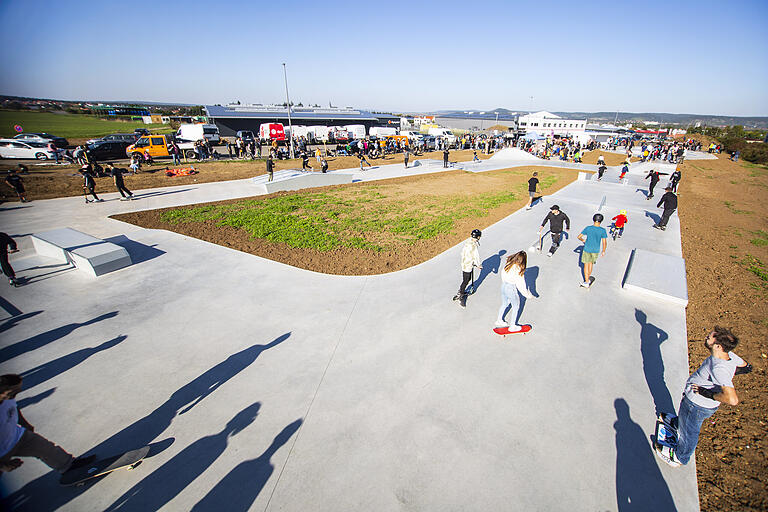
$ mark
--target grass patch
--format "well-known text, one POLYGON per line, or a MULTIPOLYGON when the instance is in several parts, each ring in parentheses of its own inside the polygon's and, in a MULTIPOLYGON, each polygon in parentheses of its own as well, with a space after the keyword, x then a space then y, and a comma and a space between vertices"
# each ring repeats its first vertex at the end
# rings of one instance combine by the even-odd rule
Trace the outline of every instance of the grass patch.
MULTIPOLYGON (((226 204, 175 208, 161 213, 161 219, 169 224, 214 222, 220 226, 227 226, 246 231, 251 237, 277 243, 284 243, 291 247, 328 251, 344 248, 366 249, 376 251, 390 250, 398 243, 412 244, 422 240, 428 240, 453 230, 457 220, 469 217, 485 217, 492 210, 515 201, 520 195, 508 191, 471 195, 425 195, 407 200, 381 190, 376 185, 333 191, 281 195, 261 200, 244 200, 226 204)), ((546 177, 548 187, 557 181, 557 177, 546 177)))
POLYGON ((760 247, 768 245, 768 232, 761 230, 754 231, 751 233, 757 236, 749 241, 754 245, 760 247))
POLYGON ((761 260, 749 254, 748 254, 742 259, 741 263, 747 270, 758 277, 763 283, 763 287, 768 288, 768 269, 761 260))
POLYGON ((141 121, 130 121, 108 120, 89 115, 61 113, 18 111, 0 111, 0 136, 8 138, 17 134, 14 129, 15 124, 21 125, 25 132, 45 132, 67 138, 88 138, 123 132, 130 133, 136 128, 146 128, 154 132, 168 132, 172 131, 169 125, 157 124, 145 124, 141 121))
POLYGON ((753 211, 746 210, 742 210, 735 208, 735 204, 733 202, 729 201, 724 201, 725 206, 733 213, 736 214, 743 214, 748 215, 754 213, 753 211))

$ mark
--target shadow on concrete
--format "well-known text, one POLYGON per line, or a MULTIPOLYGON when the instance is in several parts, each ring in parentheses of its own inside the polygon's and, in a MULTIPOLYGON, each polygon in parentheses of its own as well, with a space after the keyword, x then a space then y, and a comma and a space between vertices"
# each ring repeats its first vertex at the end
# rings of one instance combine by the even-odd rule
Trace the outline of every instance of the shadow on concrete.
POLYGON ((298 419, 288 425, 275 437, 270 445, 259 457, 242 462, 233 469, 191 509, 200 512, 211 510, 248 511, 265 486, 274 471, 275 467, 271 460, 274 455, 299 429, 304 420, 298 419))
POLYGON ((0 297, 0 307, 8 313, 12 317, 14 317, 22 315, 22 311, 17 308, 10 302, 1 296, 0 297))
POLYGON ((183 189, 170 191, 152 192, 140 194, 134 194, 134 198, 138 199, 142 198, 146 198, 154 196, 159 196, 172 194, 186 192, 192 190, 196 190, 198 187, 194 187, 190 188, 183 189))
MULTIPOLYGON (((33 317, 43 312, 42 310, 14 316, 8 320, 0 324, 0 333, 4 332, 14 327, 23 320, 33 317)), ((2 351, 0 348, 0 354, 2 351)))
MULTIPOLYGON (((240 432, 253 423, 261 406, 260 402, 256 402, 238 413, 218 433, 203 437, 186 447, 142 480, 116 500, 105 510, 110 511, 119 510, 159 510, 180 493, 217 460, 227 447, 229 438, 240 432)), ((231 509, 223 503, 219 510, 231 509)))
POLYGON ((156 245, 146 245, 130 239, 124 235, 118 235, 104 240, 123 247, 128 253, 131 259, 133 265, 144 262, 165 254, 163 250, 155 249, 156 245))
POLYGON ((656 415, 663 412, 672 413, 676 410, 664 379, 664 364, 660 349, 660 345, 669 338, 667 333, 647 321, 647 315, 639 309, 635 309, 635 318, 641 328, 641 344, 640 348, 643 361, 643 370, 647 385, 654 401, 656 415))
POLYGON ((53 265, 39 266, 28 269, 22 269, 21 271, 33 270, 43 268, 56 268, 56 270, 32 276, 21 276, 19 279, 23 285, 39 282, 43 280, 49 279, 60 273, 76 269, 75 264, 71 262, 69 263, 64 263, 53 265))
POLYGON ((646 210, 644 216, 647 217, 651 218, 653 220, 654 224, 658 224, 661 220, 661 216, 646 210))
MULTIPOLYGON (((25 353, 31 352, 66 336, 78 328, 93 324, 109 318, 117 317, 118 311, 114 311, 99 316, 83 323, 71 323, 45 332, 0 349, 0 362, 4 362, 25 353)), ((9 322, 15 322, 22 317, 16 317, 9 322)), ((38 312, 27 314, 30 316, 35 316, 38 312)), ((4 330, 0 327, 0 331, 4 330)))
POLYGON ((0 211, 9 211, 28 208, 32 207, 30 206, 16 206, 14 207, 0 207, 0 211))
POLYGON ((492 273, 497 274, 501 267, 502 256, 506 254, 506 250, 502 249, 497 253, 485 259, 482 263, 482 269, 476 281, 474 290, 476 291, 484 281, 486 277, 492 273))
POLYGON ((574 249, 573 252, 577 254, 578 254, 578 264, 580 271, 580 276, 583 281, 584 275, 584 264, 581 257, 583 252, 584 246, 583 244, 574 249))
POLYGON ((616 486, 617 508, 620 512, 659 510, 676 510, 674 501, 668 486, 660 471, 648 437, 640 426, 632 420, 627 402, 621 397, 614 401, 617 419, 614 424, 616 448, 616 486))
POLYGON ((635 193, 640 192, 642 192, 644 196, 647 199, 649 195, 649 191, 647 189, 641 188, 636 188, 635 193))
POLYGON ((19 409, 35 404, 40 402, 51 395, 55 392, 56 388, 55 387, 48 390, 28 398, 17 400, 17 405, 19 409))
MULTIPOLYGON (((106 454, 120 453, 149 444, 166 430, 177 415, 188 411, 221 386, 252 364, 262 352, 278 345, 290 337, 290 332, 282 335, 266 345, 253 345, 230 356, 180 388, 150 414, 138 420, 86 452, 84 455, 95 454, 102 457, 106 454)), ((0 509, 22 508, 26 510, 57 510, 93 486, 87 486, 82 488, 72 487, 63 488, 58 484, 59 476, 56 471, 50 471, 44 475, 30 482, 4 499, 0 509)))
MULTIPOLYGON (((527 267, 524 276, 526 286, 533 295, 538 298, 539 296, 536 290, 536 281, 539 275, 539 266, 527 267)), ((514 324, 521 325, 520 321, 527 302, 527 298, 518 292, 520 304, 516 318, 514 320, 514 324)))
POLYGON ((81 349, 62 357, 53 360, 21 373, 24 389, 28 390, 53 378, 73 368, 92 356, 102 351, 107 350, 119 344, 128 337, 124 335, 120 335, 97 346, 81 349))

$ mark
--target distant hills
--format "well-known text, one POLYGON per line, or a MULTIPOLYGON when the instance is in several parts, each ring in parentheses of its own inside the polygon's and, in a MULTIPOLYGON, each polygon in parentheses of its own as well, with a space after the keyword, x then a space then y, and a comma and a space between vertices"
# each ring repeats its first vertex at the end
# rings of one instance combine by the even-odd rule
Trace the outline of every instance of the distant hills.
MULTIPOLYGON (((740 125, 752 129, 768 129, 768 117, 754 117, 722 116, 703 114, 680 114, 649 112, 641 113, 627 112, 595 112, 551 112, 564 118, 577 119, 586 119, 591 123, 612 123, 616 120, 617 124, 654 122, 662 124, 673 124, 683 126, 694 125, 698 123, 711 126, 740 125)), ((499 120, 510 120, 520 115, 531 113, 527 110, 521 110, 515 111, 504 108, 497 108, 492 110, 484 111, 480 109, 442 110, 432 112, 428 114, 442 117, 471 118, 489 120, 495 120, 497 112, 499 120)))

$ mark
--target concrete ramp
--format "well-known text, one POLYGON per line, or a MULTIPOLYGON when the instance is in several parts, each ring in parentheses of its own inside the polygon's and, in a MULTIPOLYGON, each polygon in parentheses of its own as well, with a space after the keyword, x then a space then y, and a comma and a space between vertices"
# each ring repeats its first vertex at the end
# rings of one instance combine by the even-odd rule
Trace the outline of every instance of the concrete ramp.
POLYGON ((353 182, 353 174, 331 173, 306 173, 298 172, 289 176, 269 182, 265 180, 264 176, 259 176, 253 179, 254 183, 261 187, 266 194, 281 191, 294 191, 309 188, 333 185, 349 184, 353 182))
POLYGON ((126 249, 113 243, 102 240, 71 228, 63 228, 34 234, 31 237, 36 253, 40 255, 50 257, 63 263, 72 262, 79 269, 84 271, 94 277, 123 268, 132 264, 131 258, 126 249))
POLYGON ((541 161, 543 160, 529 153, 517 148, 506 148, 494 153, 488 160, 497 162, 506 161, 513 161, 517 162, 524 161, 541 161))
POLYGON ((638 292, 681 305, 687 306, 688 302, 686 272, 684 259, 680 257, 657 253, 640 249, 633 249, 628 263, 623 284, 624 289, 638 292))

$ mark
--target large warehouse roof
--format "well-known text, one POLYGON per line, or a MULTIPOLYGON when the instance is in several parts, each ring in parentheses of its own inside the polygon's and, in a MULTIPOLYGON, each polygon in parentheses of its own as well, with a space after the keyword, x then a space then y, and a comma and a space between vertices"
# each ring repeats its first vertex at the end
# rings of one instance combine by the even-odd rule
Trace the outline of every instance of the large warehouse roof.
MULTIPOLYGON (((283 106, 261 105, 205 105, 205 109, 209 117, 216 118, 239 118, 262 119, 273 119, 277 117, 288 117, 288 110, 283 106)), ((374 114, 368 111, 359 110, 348 108, 328 108, 295 107, 291 108, 291 118, 296 119, 319 120, 326 119, 360 121, 375 121, 385 118, 395 118, 395 116, 384 114, 374 114)))

